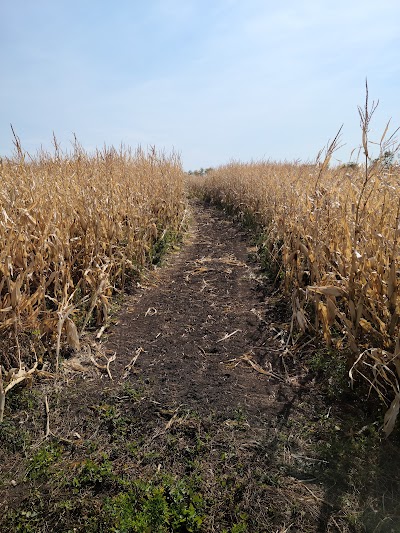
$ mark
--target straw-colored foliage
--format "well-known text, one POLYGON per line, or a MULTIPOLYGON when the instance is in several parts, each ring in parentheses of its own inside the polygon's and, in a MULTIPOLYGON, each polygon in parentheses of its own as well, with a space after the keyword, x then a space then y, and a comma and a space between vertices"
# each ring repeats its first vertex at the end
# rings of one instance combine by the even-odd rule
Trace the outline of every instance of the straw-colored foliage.
POLYGON ((293 315, 292 324, 302 332, 321 332, 327 344, 348 351, 350 367, 355 361, 350 378, 356 372, 362 373, 385 402, 389 400, 386 395, 389 386, 396 397, 385 422, 385 431, 389 433, 398 410, 399 402, 400 349, 399 344, 399 260, 400 167, 388 164, 385 158, 371 162, 368 156, 364 165, 347 165, 331 169, 327 164, 335 146, 329 146, 323 163, 301 164, 263 162, 246 164, 234 162, 219 168, 202 178, 192 178, 192 182, 198 194, 232 212, 262 227, 271 270, 291 298, 293 315))
POLYGON ((90 155, 76 143, 71 154, 61 153, 56 142, 54 155, 42 152, 33 158, 23 152, 16 137, 16 152, 14 157, 0 160, 0 332, 3 339, 11 339, 0 354, 0 369, 6 370, 16 366, 21 372, 35 361, 39 345, 47 349, 47 357, 53 368, 57 367, 61 347, 68 344, 75 349, 79 348, 81 332, 89 325, 102 325, 107 318, 111 296, 136 279, 139 272, 151 259, 155 247, 164 239, 180 231, 185 208, 182 171, 179 157, 173 154, 168 156, 153 149, 149 151, 107 148, 90 155))

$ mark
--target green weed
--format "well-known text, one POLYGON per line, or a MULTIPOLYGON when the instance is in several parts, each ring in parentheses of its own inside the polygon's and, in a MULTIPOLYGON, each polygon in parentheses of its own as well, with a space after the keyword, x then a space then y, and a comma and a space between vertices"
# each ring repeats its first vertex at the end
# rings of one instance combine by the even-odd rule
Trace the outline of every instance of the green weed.
POLYGON ((104 486, 108 486, 114 481, 115 477, 113 474, 112 464, 105 455, 98 464, 90 459, 87 460, 82 463, 78 475, 74 476, 72 480, 72 485, 74 489, 74 492, 78 492, 83 488, 92 488, 98 491, 104 486))
POLYGON ((107 499, 104 506, 104 522, 107 526, 107 531, 118 532, 136 532, 140 533, 155 531, 160 533, 174 531, 184 531, 189 533, 199 531, 203 520, 201 513, 202 499, 192 488, 189 483, 166 478, 156 482, 149 482, 137 481, 133 482, 130 490, 121 493, 112 498, 107 499))
POLYGON ((59 460, 62 455, 63 450, 62 446, 56 443, 50 443, 43 446, 34 454, 30 460, 26 475, 30 480, 35 480, 49 475, 49 469, 55 462, 59 460))

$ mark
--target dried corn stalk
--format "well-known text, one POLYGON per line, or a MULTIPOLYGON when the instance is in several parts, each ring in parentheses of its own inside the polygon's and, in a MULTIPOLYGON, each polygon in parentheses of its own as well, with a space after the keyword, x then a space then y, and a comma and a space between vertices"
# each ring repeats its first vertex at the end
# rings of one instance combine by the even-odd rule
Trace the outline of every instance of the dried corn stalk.
POLYGON ((105 148, 92 154, 86 153, 75 139, 72 153, 62 153, 54 138, 55 154, 40 152, 34 157, 27 157, 15 136, 16 153, 13 157, 0 159, 0 332, 4 339, 11 338, 10 346, 17 346, 14 351, 0 356, 0 363, 8 370, 12 367, 32 366, 35 354, 26 352, 26 346, 19 347, 21 336, 39 340, 48 347, 57 368, 62 347, 68 345, 75 350, 79 350, 81 332, 90 325, 99 327, 107 321, 112 293, 123 289, 125 284, 136 276, 151 259, 156 240, 163 235, 180 231, 185 209, 183 175, 179 157, 157 152, 153 147, 147 154, 142 150, 105 148))
MULTIPOLYGON (((325 158, 313 164, 260 162, 247 164, 233 162, 190 182, 196 193, 262 228, 265 236, 264 249, 267 253, 270 271, 275 273, 284 291, 291 296, 293 314, 292 325, 303 331, 309 330, 321 332, 326 342, 340 348, 350 349, 352 362, 363 354, 362 361, 369 359, 369 371, 379 378, 379 390, 382 398, 384 390, 391 390, 395 397, 384 428, 387 433, 392 429, 392 420, 397 416, 399 403, 397 381, 400 375, 400 364, 392 357, 389 363, 376 355, 375 348, 382 353, 395 353, 396 340, 400 336, 399 317, 399 283, 400 277, 398 251, 400 228, 400 165, 385 165, 385 153, 396 153, 399 147, 394 136, 387 137, 387 127, 380 141, 380 157, 372 162, 368 129, 376 104, 369 105, 367 89, 366 105, 360 110, 364 163, 329 168, 328 163, 338 137, 328 146, 325 158)), ((373 377, 374 389, 377 384, 373 377)))

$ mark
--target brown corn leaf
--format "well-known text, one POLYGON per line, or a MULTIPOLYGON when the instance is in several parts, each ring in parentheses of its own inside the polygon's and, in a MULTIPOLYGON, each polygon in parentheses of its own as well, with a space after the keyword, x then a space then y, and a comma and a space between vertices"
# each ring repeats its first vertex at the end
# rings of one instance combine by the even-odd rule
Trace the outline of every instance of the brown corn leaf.
POLYGON ((336 297, 345 296, 346 292, 342 288, 335 286, 310 286, 309 285, 308 290, 327 296, 332 296, 336 297))
POLYGON ((65 325, 66 323, 66 329, 67 341, 71 348, 72 348, 77 351, 81 350, 80 349, 80 346, 79 335, 75 324, 72 319, 71 320, 68 316, 66 319, 65 325))
POLYGON ((393 430, 399 412, 400 406, 400 394, 397 393, 389 408, 384 417, 384 421, 383 430, 386 436, 389 436, 393 430))

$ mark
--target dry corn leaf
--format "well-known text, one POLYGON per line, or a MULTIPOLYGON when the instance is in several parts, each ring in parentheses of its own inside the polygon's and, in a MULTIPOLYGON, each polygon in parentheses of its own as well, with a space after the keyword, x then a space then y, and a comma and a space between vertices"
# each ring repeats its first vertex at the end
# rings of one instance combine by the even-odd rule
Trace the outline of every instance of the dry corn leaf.
POLYGON ((307 289, 314 292, 327 296, 332 296, 336 297, 345 296, 346 292, 342 288, 334 286, 308 286, 307 289))
POLYGON ((388 410, 385 414, 384 419, 383 430, 386 436, 389 436, 392 432, 394 428, 397 417, 399 412, 400 404, 400 394, 397 393, 388 410))
POLYGON ((251 358, 249 357, 250 356, 246 354, 242 356, 242 359, 247 362, 258 372, 265 375, 271 375, 271 372, 268 371, 264 369, 257 363, 251 358))
POLYGON ((71 370, 76 372, 80 372, 84 373, 88 371, 88 368, 82 365, 81 361, 79 360, 80 359, 75 357, 64 361, 63 366, 63 367, 71 370))
POLYGON ((329 325, 332 326, 334 323, 336 318, 337 308, 335 303, 333 299, 331 298, 327 298, 327 320, 329 325))
POLYGON ((362 318, 359 321, 359 325, 365 330, 363 331, 369 332, 374 331, 374 329, 372 325, 366 320, 362 318))
POLYGON ((68 316, 66 319, 66 329, 67 341, 70 347, 77 351, 81 350, 80 349, 80 345, 79 336, 75 323, 68 316))

